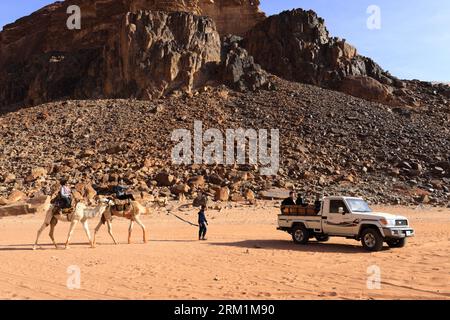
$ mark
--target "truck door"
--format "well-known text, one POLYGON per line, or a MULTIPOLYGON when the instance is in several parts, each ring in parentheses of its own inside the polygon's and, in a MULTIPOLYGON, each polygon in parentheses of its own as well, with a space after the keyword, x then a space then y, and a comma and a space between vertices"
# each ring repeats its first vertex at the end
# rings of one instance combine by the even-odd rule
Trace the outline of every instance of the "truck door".
POLYGON ((354 218, 348 209, 346 203, 342 199, 338 200, 330 200, 329 204, 325 210, 328 209, 326 213, 324 211, 323 215, 326 215, 327 218, 323 220, 323 229, 325 233, 332 235, 353 235, 355 229, 359 225, 355 225, 354 218), (338 212, 341 207, 343 210, 342 212, 338 212))

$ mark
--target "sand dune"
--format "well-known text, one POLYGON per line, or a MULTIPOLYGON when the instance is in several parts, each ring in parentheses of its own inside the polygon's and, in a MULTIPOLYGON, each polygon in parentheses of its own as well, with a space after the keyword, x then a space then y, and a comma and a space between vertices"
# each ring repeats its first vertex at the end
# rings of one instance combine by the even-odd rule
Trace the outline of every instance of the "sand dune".
MULTIPOLYGON (((0 299, 410 299, 450 299, 450 209, 419 209, 399 207, 376 208, 383 211, 403 214, 409 217, 417 234, 403 249, 388 249, 375 253, 366 253, 359 243, 353 240, 333 238, 327 243, 312 242, 306 246, 299 246, 292 243, 288 234, 275 230, 277 209, 269 201, 255 207, 244 207, 208 212, 210 223, 208 242, 196 242, 196 228, 188 225, 162 211, 153 211, 153 215, 143 218, 149 232, 149 243, 142 245, 140 229, 136 227, 133 234, 134 245, 126 245, 128 223, 124 220, 114 220, 114 231, 121 244, 113 246, 105 228, 100 231, 97 249, 90 249, 81 226, 77 227, 73 238, 74 242, 70 250, 57 250, 52 247, 46 231, 42 238, 42 250, 31 251, 36 232, 43 220, 43 214, 0 219, 0 299), (81 271, 81 289, 69 290, 66 285, 68 277, 67 267, 77 265, 81 271), (381 271, 381 289, 367 289, 368 267, 377 265, 381 271)), ((69 224, 59 223, 55 235, 59 243, 64 242, 69 224)), ((185 219, 196 222, 196 211, 176 212, 185 219)), ((90 225, 92 230, 97 221, 92 221, 90 225)))

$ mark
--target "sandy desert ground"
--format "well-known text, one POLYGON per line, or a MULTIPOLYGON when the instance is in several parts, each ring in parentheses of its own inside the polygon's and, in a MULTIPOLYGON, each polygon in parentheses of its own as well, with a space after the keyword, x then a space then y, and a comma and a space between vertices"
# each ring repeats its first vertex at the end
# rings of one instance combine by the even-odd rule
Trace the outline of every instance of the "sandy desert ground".
MULTIPOLYGON (((81 226, 77 226, 70 250, 57 250, 51 246, 47 231, 42 236, 42 250, 32 251, 35 234, 43 219, 43 214, 0 219, 0 299, 411 299, 450 299, 450 209, 389 207, 375 209, 407 215, 417 234, 404 249, 384 249, 377 253, 366 253, 358 241, 334 238, 327 243, 312 242, 306 246, 295 245, 288 234, 276 230, 276 217, 278 210, 269 202, 253 207, 242 206, 237 208, 208 212, 210 226, 207 242, 196 241, 197 229, 162 211, 156 211, 142 219, 148 228, 149 242, 143 245, 141 233, 137 225, 133 233, 133 245, 126 244, 128 224, 125 220, 114 220, 114 232, 122 244, 113 246, 105 228, 99 232, 97 249, 90 249, 81 226), (81 272, 81 289, 67 289, 68 266, 77 265, 81 272), (381 271, 381 289, 367 289, 368 267, 378 265, 381 271)), ((64 242, 69 225, 65 223, 58 223, 55 237, 59 243, 64 242)), ((174 212, 195 223, 196 210, 174 212)), ((94 228, 97 222, 92 220, 89 227, 94 228)))

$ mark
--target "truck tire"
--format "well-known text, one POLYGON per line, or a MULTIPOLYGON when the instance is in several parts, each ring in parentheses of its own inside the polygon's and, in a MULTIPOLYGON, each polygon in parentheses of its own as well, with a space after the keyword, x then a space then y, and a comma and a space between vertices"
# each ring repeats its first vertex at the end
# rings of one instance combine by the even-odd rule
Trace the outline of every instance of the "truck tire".
POLYGON ((403 238, 399 239, 390 239, 386 241, 387 243, 390 248, 403 248, 406 244, 406 238, 403 238))
POLYGON ((383 245, 383 238, 379 231, 377 229, 371 228, 367 228, 362 232, 361 241, 362 245, 366 250, 374 252, 379 251, 382 249, 383 245))
POLYGON ((315 235, 316 240, 319 242, 327 242, 329 240, 329 236, 327 235, 315 235))
POLYGON ((292 228, 292 237, 294 242, 298 244, 307 244, 309 239, 309 232, 304 225, 297 225, 292 228))

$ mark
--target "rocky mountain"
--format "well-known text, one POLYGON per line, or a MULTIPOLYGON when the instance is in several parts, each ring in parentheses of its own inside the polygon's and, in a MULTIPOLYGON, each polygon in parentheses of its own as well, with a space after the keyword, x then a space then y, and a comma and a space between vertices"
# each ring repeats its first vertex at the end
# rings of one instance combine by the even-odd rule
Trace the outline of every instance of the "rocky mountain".
POLYGON ((155 193, 167 196, 195 198, 201 192, 210 194, 220 200, 266 197, 270 188, 296 188, 315 193, 341 193, 361 195, 377 203, 417 203, 448 204, 450 176, 450 87, 443 84, 400 80, 385 71, 371 59, 358 54, 356 49, 344 40, 331 37, 322 19, 313 12, 297 9, 267 18, 258 9, 259 1, 253 0, 101 0, 66 0, 46 7, 5 27, 0 34, 0 146, 0 203, 24 191, 28 196, 51 194, 61 177, 69 177, 89 194, 106 189, 122 175, 143 198, 155 193), (177 128, 192 128, 194 120, 201 120, 206 128, 264 128, 281 130, 281 168, 278 176, 261 176, 256 166, 175 166, 171 161, 171 131, 177 128), (71 4, 80 5, 82 14, 82 30, 68 30, 66 7, 71 4))

